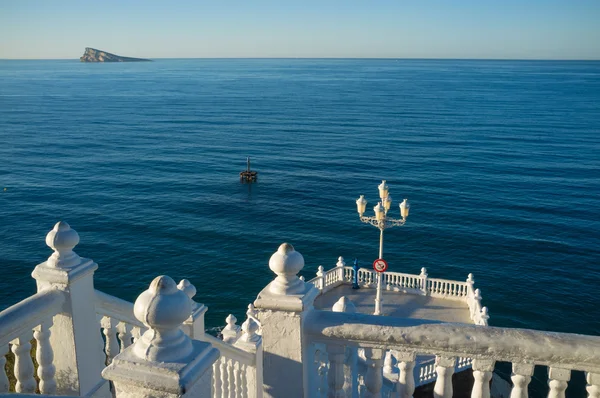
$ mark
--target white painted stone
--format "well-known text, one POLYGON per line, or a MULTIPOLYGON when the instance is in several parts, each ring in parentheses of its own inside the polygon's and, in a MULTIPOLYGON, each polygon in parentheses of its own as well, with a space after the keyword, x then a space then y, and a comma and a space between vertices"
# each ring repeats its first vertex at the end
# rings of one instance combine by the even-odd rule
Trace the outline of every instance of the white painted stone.
POLYGON ((102 371, 102 376, 114 383, 118 398, 161 398, 188 397, 211 398, 213 364, 219 357, 219 352, 210 343, 192 340, 180 329, 181 324, 188 318, 191 311, 190 299, 169 276, 159 276, 152 281, 149 288, 139 296, 134 305, 134 315, 149 328, 134 344, 115 357, 110 365, 102 371))
POLYGON ((134 314, 138 320, 144 323, 149 329, 133 344, 133 351, 138 357, 147 361, 166 362, 184 361, 189 358, 192 353, 192 346, 191 341, 179 327, 189 316, 191 312, 191 304, 188 296, 182 291, 178 289, 174 281, 169 276, 159 276, 152 281, 149 288, 138 297, 134 305, 134 314))
POLYGON ((55 378, 57 385, 56 393, 67 395, 86 395, 95 391, 96 396, 111 396, 108 383, 99 376, 104 366, 105 356, 103 350, 99 324, 96 317, 95 298, 93 275, 98 266, 90 259, 81 258, 73 250, 79 241, 78 233, 65 222, 58 222, 46 237, 46 244, 55 251, 47 261, 38 265, 31 275, 36 279, 38 292, 57 288, 65 293, 65 302, 62 312, 53 317, 53 326, 49 341, 54 353, 55 378))
POLYGON ((269 284, 259 293, 254 305, 258 313, 258 319, 262 327, 264 379, 264 396, 269 397, 304 397, 304 390, 308 391, 304 375, 309 372, 308 348, 303 342, 303 320, 306 314, 312 310, 314 300, 320 291, 311 284, 302 282, 296 275, 304 265, 303 256, 290 245, 284 242, 269 261, 270 268, 277 274, 277 278, 269 284))

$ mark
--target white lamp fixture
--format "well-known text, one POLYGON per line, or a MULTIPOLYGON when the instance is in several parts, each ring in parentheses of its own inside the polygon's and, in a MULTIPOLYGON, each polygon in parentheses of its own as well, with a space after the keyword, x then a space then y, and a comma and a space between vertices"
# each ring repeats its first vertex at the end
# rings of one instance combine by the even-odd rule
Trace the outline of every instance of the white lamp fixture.
MULTIPOLYGON (((365 223, 371 224, 380 230, 380 239, 379 258, 383 258, 383 233, 385 229, 395 226, 400 226, 404 225, 409 214, 410 206, 406 198, 399 206, 402 219, 393 219, 388 217, 387 214, 391 207, 392 199, 389 195, 389 188, 385 180, 382 180, 381 184, 378 186, 379 194, 381 200, 374 208, 375 216, 369 217, 363 215, 366 209, 367 202, 362 194, 356 202, 360 220, 365 223)), ((375 308, 374 315, 381 315, 382 301, 381 297, 382 281, 382 273, 377 273, 377 291, 375 301, 375 308)))

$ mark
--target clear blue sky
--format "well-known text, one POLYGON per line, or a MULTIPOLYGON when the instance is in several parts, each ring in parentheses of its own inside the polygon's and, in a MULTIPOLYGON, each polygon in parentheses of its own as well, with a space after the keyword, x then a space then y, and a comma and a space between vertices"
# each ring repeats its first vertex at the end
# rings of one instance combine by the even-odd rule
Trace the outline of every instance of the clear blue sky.
POLYGON ((0 58, 78 58, 86 47, 92 47, 127 56, 155 58, 202 57, 337 57, 456 58, 569 59, 600 59, 600 0, 507 0, 503 1, 483 0, 384 0, 277 0, 223 0, 137 1, 56 0, 50 1, 0 0, 0 58))

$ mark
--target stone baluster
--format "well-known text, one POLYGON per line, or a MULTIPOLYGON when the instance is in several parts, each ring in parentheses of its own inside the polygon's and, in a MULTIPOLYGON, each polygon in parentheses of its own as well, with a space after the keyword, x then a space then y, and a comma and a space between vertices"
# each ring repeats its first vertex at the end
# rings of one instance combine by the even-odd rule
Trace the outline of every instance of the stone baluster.
POLYGON ((142 331, 140 327, 133 327, 131 332, 133 339, 133 343, 134 343, 141 337, 142 333, 142 331))
POLYGON ((420 280, 420 287, 422 294, 427 295, 427 280, 428 276, 427 271, 425 267, 421 267, 421 272, 419 276, 420 280))
POLYGON ((190 299, 192 311, 190 317, 184 322, 183 327, 184 332, 192 339, 201 340, 205 333, 205 323, 204 316, 208 309, 205 305, 194 301, 193 298, 196 295, 197 291, 194 285, 187 279, 182 279, 177 286, 177 288, 185 293, 190 299))
POLYGON ((341 256, 340 255, 336 264, 337 270, 337 282, 339 282, 343 283, 344 281, 344 268, 346 264, 345 265, 344 258, 341 256))
POLYGON ((391 375, 395 373, 394 364, 394 359, 391 350, 387 350, 385 353, 383 370, 384 374, 386 374, 391 375))
POLYGON ((14 375, 17 381, 16 384, 16 392, 21 393, 34 393, 36 388, 36 382, 34 378, 34 365, 30 353, 31 349, 30 338, 31 334, 27 334, 14 340, 13 340, 11 349, 15 357, 14 362, 14 375))
POLYGON ((328 380, 328 398, 345 398, 346 394, 343 387, 345 381, 344 372, 345 350, 345 346, 338 344, 327 344, 327 351, 329 363, 328 380))
POLYGON ((7 393, 9 390, 9 381, 5 371, 6 357, 9 348, 8 345, 0 346, 0 393, 7 393))
MULTIPOLYGON (((343 389, 345 396, 358 397, 358 387, 357 383, 358 375, 358 357, 357 348, 353 347, 346 347, 344 351, 345 352, 344 361, 344 381, 342 389, 343 389)), ((332 312, 337 312, 356 313, 356 306, 346 296, 342 296, 332 307, 332 312)))
POLYGON ((241 329, 237 324, 237 319, 234 315, 230 314, 226 317, 226 327, 222 330, 223 340, 227 343, 233 344, 239 338, 241 329))
POLYGON ((50 321, 41 323, 35 330, 33 334, 37 344, 36 355, 36 359, 38 363, 38 367, 37 374, 39 378, 39 389, 41 394, 46 394, 50 395, 55 394, 57 385, 55 378, 56 369, 53 363, 54 357, 52 346, 50 344, 50 337, 51 333, 50 328, 52 324, 51 319, 50 321))
POLYGON ((317 396, 320 398, 326 397, 327 393, 327 366, 324 358, 320 350, 316 350, 314 354, 314 361, 316 365, 317 379, 317 384, 316 388, 317 392, 317 396))
POLYGON ((263 379, 263 351, 262 338, 258 333, 260 327, 257 321, 252 317, 248 317, 242 325, 241 329, 242 333, 240 338, 236 341, 235 346, 255 356, 255 367, 248 368, 244 367, 240 372, 243 373, 241 381, 242 385, 242 390, 247 391, 248 397, 253 398, 262 397, 263 379))
POLYGON ((571 372, 570 370, 550 367, 548 369, 548 378, 549 376, 548 384, 550 388, 548 398, 565 398, 565 391, 568 385, 568 381, 570 380, 571 372))
POLYGON ((138 297, 134 305, 134 316, 149 329, 137 341, 115 357, 110 365, 103 370, 102 376, 114 383, 117 398, 147 398, 159 396, 163 398, 183 398, 188 397, 207 398, 212 397, 212 387, 213 365, 219 357, 219 352, 209 343, 190 339, 180 327, 189 318, 192 308, 190 299, 184 292, 178 289, 176 283, 169 276, 159 276, 152 281, 149 288, 138 297))
POLYGON ((117 325, 117 336, 119 340, 121 348, 121 353, 125 349, 132 344, 132 338, 133 338, 131 329, 133 328, 124 322, 119 322, 117 325))
POLYGON ((304 260, 301 254, 295 250, 291 244, 283 243, 271 257, 269 261, 269 267, 278 276, 260 292, 254 304, 258 312, 258 317, 262 330, 262 334, 264 354, 264 397, 303 397, 308 389, 305 381, 312 365, 306 357, 308 352, 303 345, 303 322, 305 317, 313 308, 313 303, 320 291, 311 284, 302 282, 296 275, 304 266, 304 260))
POLYGON ((381 390, 383 383, 383 375, 382 373, 384 350, 371 348, 365 348, 365 353, 367 370, 365 378, 366 392, 365 397, 370 398, 381 397, 381 390))
POLYGON ((588 393, 588 398, 600 398, 600 373, 588 373, 590 372, 586 373, 586 380, 588 384, 586 387, 586 389, 588 393))
POLYGON ((452 398, 453 394, 452 380, 452 376, 454 373, 456 362, 456 357, 444 357, 436 356, 436 367, 437 379, 434 388, 434 398, 452 398))
POLYGON ((117 336, 117 327, 118 321, 106 316, 104 316, 101 321, 101 325, 103 332, 105 336, 105 342, 106 364, 109 365, 112 361, 115 356, 119 354, 120 350, 119 346, 119 342, 117 336))
POLYGON ((492 360, 474 359, 472 364, 474 383, 472 391, 471 398, 490 398, 490 381, 492 377, 492 373, 496 362, 492 360))
POLYGON ((396 398, 412 398, 415 390, 414 370, 416 357, 416 354, 411 352, 396 352, 396 358, 398 362, 399 375, 396 393, 397 391, 396 398))
POLYGON ((316 275, 318 279, 317 286, 319 290, 323 291, 323 290, 325 287, 325 279, 324 275, 325 275, 323 266, 320 265, 318 268, 316 275))
POLYGON ((218 360, 217 360, 213 366, 213 396, 216 398, 220 398, 223 396, 222 389, 222 377, 220 364, 221 366, 222 357, 218 360))
POLYGON ((38 293, 49 289, 57 289, 64 292, 66 299, 63 312, 54 316, 52 330, 49 341, 53 349, 56 374, 61 376, 55 379, 57 383, 56 394, 86 396, 93 392, 96 396, 110 395, 109 384, 101 378, 100 374, 105 365, 106 358, 101 345, 102 338, 96 315, 93 275, 98 266, 92 260, 82 258, 72 250, 79 242, 79 235, 66 222, 58 222, 46 237, 46 244, 54 251, 47 261, 36 266, 32 274, 36 280, 38 293))
POLYGON ((511 378, 513 385, 511 392, 510 398, 528 398, 528 386, 531 380, 531 376, 533 375, 534 368, 534 364, 513 363, 512 368, 512 373, 511 378))
POLYGON ((229 383, 229 389, 228 387, 229 393, 228 398, 235 398, 235 383, 234 364, 234 360, 232 359, 228 359, 227 362, 228 379, 229 383))
POLYGON ((221 356, 220 361, 220 365, 221 383, 222 397, 227 398, 229 397, 229 377, 228 366, 227 362, 228 362, 227 358, 221 356))
POLYGON ((489 316, 488 309, 487 307, 483 307, 481 310, 480 316, 479 317, 479 321, 478 325, 484 326, 488 326, 488 321, 490 317, 489 316))

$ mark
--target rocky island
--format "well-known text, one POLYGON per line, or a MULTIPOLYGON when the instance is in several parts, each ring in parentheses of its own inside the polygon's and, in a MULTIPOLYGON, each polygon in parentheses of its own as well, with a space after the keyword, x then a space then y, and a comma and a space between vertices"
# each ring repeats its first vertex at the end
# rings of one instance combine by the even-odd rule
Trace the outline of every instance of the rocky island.
POLYGON ((146 61, 150 62, 152 60, 137 58, 125 57, 117 55, 100 50, 88 47, 80 58, 80 62, 141 62, 146 61))

